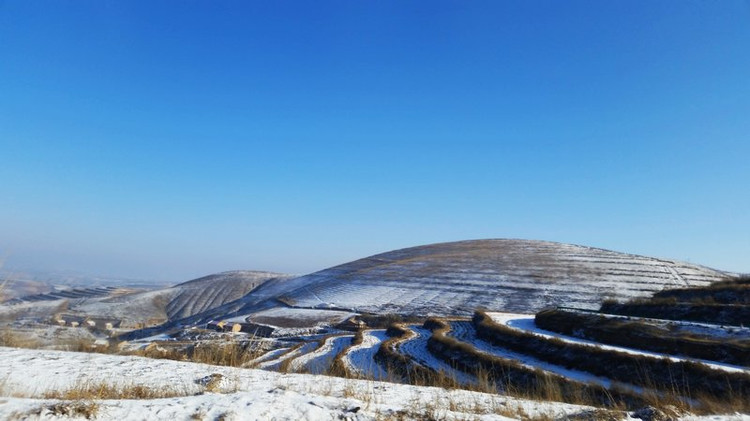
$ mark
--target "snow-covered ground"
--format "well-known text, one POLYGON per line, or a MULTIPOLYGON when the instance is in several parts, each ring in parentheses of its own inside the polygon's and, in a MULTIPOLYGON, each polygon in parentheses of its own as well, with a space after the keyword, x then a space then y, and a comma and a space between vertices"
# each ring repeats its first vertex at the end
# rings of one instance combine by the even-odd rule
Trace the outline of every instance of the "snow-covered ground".
POLYGON ((279 358, 283 354, 289 351, 291 347, 283 347, 279 348, 273 349, 254 359, 249 361, 244 365, 247 367, 255 367, 265 362, 279 358))
POLYGON ((281 353, 277 358, 264 361, 257 364, 256 368, 260 368, 270 370, 279 370, 283 362, 289 359, 293 359, 299 356, 304 355, 312 351, 318 347, 317 342, 305 342, 300 346, 286 353, 281 353))
POLYGON ((627 254, 587 247, 550 242, 506 239, 502 240, 480 240, 435 244, 391 251, 351 262, 297 278, 292 282, 296 289, 289 289, 283 293, 284 301, 303 308, 335 308, 378 313, 387 308, 389 312, 449 316, 469 316, 478 307, 518 312, 535 312, 545 307, 565 305, 596 310, 606 296, 620 300, 648 296, 665 288, 701 286, 726 278, 724 272, 686 263, 627 254))
POLYGON ((613 381, 605 377, 597 376, 587 372, 568 368, 558 365, 552 364, 528 355, 515 352, 495 345, 481 339, 476 336, 476 332, 473 328, 470 321, 456 321, 451 323, 452 331, 448 334, 474 347, 478 352, 509 360, 514 360, 531 369, 540 369, 550 373, 569 378, 584 383, 588 383, 600 385, 606 388, 609 388, 616 384, 619 388, 637 393, 643 392, 642 388, 635 386, 613 381))
POLYGON ((596 342, 545 330, 537 327, 534 322, 534 315, 492 312, 487 314, 491 319, 497 323, 519 330, 529 332, 535 335, 546 338, 556 338, 568 343, 594 347, 618 352, 655 358, 667 358, 674 362, 685 361, 696 361, 704 364, 714 369, 735 372, 741 372, 750 373, 749 369, 739 366, 706 360, 680 357, 654 352, 612 345, 607 345, 596 342))
MULTIPOLYGON (((750 338, 750 327, 744 327, 728 325, 723 325, 681 320, 671 320, 632 316, 628 316, 595 312, 598 317, 626 321, 638 321, 680 332, 688 333, 709 338, 744 339, 750 338)), ((572 311, 568 308, 567 311, 572 311)))
POLYGON ((384 330, 365 330, 363 333, 363 342, 350 348, 342 359, 347 370, 358 376, 379 379, 386 379, 388 375, 386 371, 375 362, 374 357, 378 350, 382 342, 388 338, 384 330))
POLYGON ((322 346, 312 352, 305 354, 294 359, 290 364, 290 370, 294 372, 302 371, 303 369, 312 374, 319 374, 323 373, 330 368, 334 358, 351 344, 354 335, 342 335, 340 336, 333 336, 326 339, 322 346))
POLYGON ((460 390, 453 390, 301 374, 281 374, 267 371, 214 366, 194 363, 136 357, 5 348, 0 347, 0 419, 41 419, 48 420, 71 419, 59 415, 66 402, 45 398, 46 394, 86 385, 141 386, 173 396, 153 399, 118 399, 96 400, 96 418, 110 420, 192 420, 196 419, 263 420, 362 420, 391 419, 406 415, 405 419, 428 415, 445 420, 506 420, 526 414, 532 416, 546 414, 557 417, 586 411, 586 407, 556 403, 537 402, 460 390), (201 384, 213 377, 222 379, 218 388, 208 389, 201 384))
POLYGON ((476 379, 459 370, 456 369, 444 361, 438 358, 428 350, 427 345, 428 340, 432 334, 430 330, 415 325, 407 326, 412 332, 412 336, 408 339, 400 343, 397 348, 402 353, 412 358, 412 360, 420 364, 437 372, 441 372, 447 376, 454 379, 463 385, 475 385, 476 379))

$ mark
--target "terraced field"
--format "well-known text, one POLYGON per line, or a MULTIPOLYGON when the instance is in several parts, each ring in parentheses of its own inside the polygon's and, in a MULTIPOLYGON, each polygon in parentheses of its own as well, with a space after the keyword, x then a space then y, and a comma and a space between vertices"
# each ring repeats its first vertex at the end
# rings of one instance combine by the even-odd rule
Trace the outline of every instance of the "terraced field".
MULTIPOLYGON (((750 313, 750 280, 699 266, 572 245, 523 240, 488 240, 438 244, 389 252, 297 278, 263 272, 233 272, 199 279, 164 290, 116 295, 106 291, 71 291, 63 298, 92 314, 160 314, 171 320, 160 328, 182 329, 216 318, 275 327, 263 347, 270 350, 241 365, 265 370, 314 373, 499 392, 537 399, 633 408, 665 402, 703 412, 750 411, 750 328, 745 327, 750 313)), ((51 306, 63 297, 41 298, 14 306, 51 306)), ((140 337, 158 333, 143 329, 140 337)), ((262 339, 247 337, 246 343, 262 339)))
POLYGON ((476 385, 476 379, 472 376, 459 370, 441 358, 439 358, 429 350, 428 341, 432 335, 432 331, 421 326, 415 325, 410 325, 406 327, 411 333, 408 339, 397 344, 396 350, 402 354, 409 357, 413 363, 442 374, 450 378, 463 385, 470 387, 476 385))
POLYGON ((75 288, 56 290, 47 293, 28 295, 13 299, 6 302, 7 305, 11 305, 29 302, 50 301, 66 299, 80 299, 107 296, 113 295, 118 293, 122 294, 127 292, 127 290, 115 287, 97 287, 93 288, 75 288))
POLYGON ((720 271, 686 263, 640 256, 581 246, 540 241, 516 240, 476 240, 451 243, 436 244, 393 251, 355 261, 295 279, 293 284, 300 286, 282 294, 280 298, 294 306, 308 308, 336 308, 378 313, 393 312, 408 314, 450 316, 470 316, 476 308, 485 307, 504 311, 532 313, 549 306, 565 305, 596 310, 605 298, 625 299, 648 296, 667 287, 699 287, 725 278, 726 274, 720 271))
MULTIPOLYGON (((508 349, 493 344, 480 338, 472 322, 468 320, 462 321, 451 321, 448 336, 454 338, 468 347, 477 354, 519 363, 524 367, 530 370, 539 369, 547 373, 567 378, 599 385, 609 388, 616 384, 620 388, 637 391, 641 389, 633 386, 621 383, 614 383, 608 378, 594 375, 584 371, 568 368, 564 366, 552 364, 529 355, 512 351, 508 349)), ((527 315, 518 315, 522 317, 527 317, 527 315)))
MULTIPOLYGON (((477 312, 472 319, 430 319, 423 324, 402 324, 387 330, 396 336, 389 340, 386 330, 363 330, 353 344, 351 335, 329 337, 322 343, 312 341, 279 358, 267 360, 261 367, 278 370, 283 359, 295 358, 287 367, 294 371, 308 370, 319 373, 326 372, 326 365, 340 358, 349 376, 408 382, 415 382, 410 373, 429 371, 445 386, 449 384, 471 389, 494 390, 518 395, 607 406, 623 406, 633 408, 667 401, 698 412, 750 411, 750 366, 727 363, 720 352, 713 358, 695 358, 681 354, 679 347, 661 352, 642 348, 637 342, 627 346, 603 343, 585 336, 594 325, 580 324, 574 335, 541 328, 536 324, 534 315, 499 312, 477 312), (396 375, 384 368, 383 355, 398 361, 402 370, 396 375), (382 349, 388 345, 389 353, 382 349)), ((739 344, 750 344, 750 333, 747 328, 643 318, 635 318, 641 326, 657 328, 671 325, 674 332, 686 331, 700 335, 701 341, 713 341, 718 344, 733 341, 739 344)), ((590 311, 580 311, 584 314, 593 314, 605 320, 624 318, 590 311)))
POLYGON ((354 337, 353 335, 335 335, 324 339, 324 341, 318 348, 313 351, 295 358, 291 363, 289 369, 294 372, 305 372, 313 374, 321 374, 330 369, 336 356, 350 346, 354 337))
POLYGON ((388 373, 381 365, 376 362, 375 355, 378 351, 383 341, 387 339, 386 330, 366 330, 362 332, 362 339, 360 343, 352 346, 343 351, 342 360, 345 368, 351 376, 361 378, 370 378, 378 380, 383 380, 388 378, 388 373))

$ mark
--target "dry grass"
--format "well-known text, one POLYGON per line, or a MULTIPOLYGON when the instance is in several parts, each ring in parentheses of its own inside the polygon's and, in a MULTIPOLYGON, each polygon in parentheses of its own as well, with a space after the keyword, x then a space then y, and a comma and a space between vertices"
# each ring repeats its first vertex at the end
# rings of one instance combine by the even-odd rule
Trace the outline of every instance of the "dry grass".
POLYGON ((493 393, 493 389, 498 390, 510 395, 528 399, 544 401, 555 401, 596 406, 603 406, 619 409, 625 406, 636 406, 643 403, 638 397, 626 392, 617 390, 609 390, 601 386, 579 382, 567 378, 524 366, 516 361, 482 353, 471 345, 448 335, 451 326, 443 320, 431 319, 424 326, 434 331, 428 342, 428 348, 437 356, 461 370, 473 375, 479 380, 478 390, 493 393))
POLYGON ((658 292, 653 296, 653 300, 666 299, 672 298, 678 302, 689 302, 697 304, 739 304, 750 305, 750 276, 745 275, 735 278, 728 278, 723 281, 715 282, 707 286, 675 289, 670 289, 658 292))
POLYGON ((741 326, 747 323, 750 318, 750 276, 744 275, 738 277, 726 279, 706 286, 663 290, 647 298, 638 298, 622 303, 612 300, 605 300, 600 307, 600 312, 615 314, 673 320, 684 320, 741 326))
POLYGON ((609 318, 595 313, 583 312, 566 309, 546 309, 536 314, 535 325, 544 329, 586 339, 592 339, 603 343, 647 350, 674 355, 683 355, 734 364, 750 366, 750 338, 739 339, 716 338, 683 331, 675 331, 667 326, 662 326, 641 320, 628 320, 624 318, 609 318))
POLYGON ((33 412, 33 415, 41 416, 49 414, 56 417, 77 418, 82 417, 88 419, 92 419, 96 417, 99 412, 100 408, 99 404, 95 402, 85 401, 76 401, 72 402, 60 402, 45 406, 33 412))
POLYGON ((279 364, 278 371, 282 373, 291 373, 291 364, 294 358, 290 358, 290 354, 297 351, 305 345, 305 343, 301 342, 288 349, 288 350, 277 357, 281 360, 279 364))
POLYGON ((192 345, 183 345, 167 344, 161 345, 154 343, 143 349, 132 352, 129 354, 150 358, 192 362, 223 366, 238 367, 247 367, 250 362, 263 355, 264 351, 256 341, 251 340, 243 343, 237 342, 214 341, 192 345))
POLYGON ((10 327, 4 327, 0 332, 0 346, 34 349, 40 347, 40 342, 35 338, 31 338, 18 332, 13 331, 10 327))
POLYGON ((351 348, 361 344, 364 338, 363 330, 360 329, 356 332, 352 341, 349 346, 345 348, 335 356, 329 368, 324 371, 324 375, 347 378, 352 378, 357 377, 347 369, 343 360, 351 348))
POLYGON ((197 409, 195 412, 190 415, 189 419, 192 420, 200 421, 205 420, 207 415, 204 409, 197 409))
POLYGON ((7 376, 6 378, 0 379, 0 396, 10 396, 10 390, 7 384, 8 383, 7 376))
POLYGON ((58 391, 51 391, 44 394, 44 398, 49 399, 55 399, 72 401, 87 400, 118 399, 152 399, 177 397, 191 395, 185 390, 180 390, 172 386, 165 386, 157 388, 137 384, 117 385, 102 382, 80 381, 69 388, 58 391))
POLYGON ((235 342, 227 343, 217 343, 203 344, 196 346, 190 358, 190 361, 215 365, 238 367, 242 366, 250 361, 259 357, 263 352, 256 343, 252 341, 244 344, 235 342))
POLYGON ((474 319, 475 326, 480 337, 511 350, 533 356, 550 363, 573 368, 612 379, 658 391, 661 400, 666 396, 672 396, 679 400, 690 399, 693 395, 692 391, 699 391, 720 400, 730 391, 748 401, 747 410, 750 410, 750 375, 738 372, 729 372, 712 369, 704 364, 692 361, 673 361, 666 358, 658 358, 609 350, 602 348, 570 343, 555 338, 551 339, 542 337, 494 322, 486 313, 476 312, 474 319))

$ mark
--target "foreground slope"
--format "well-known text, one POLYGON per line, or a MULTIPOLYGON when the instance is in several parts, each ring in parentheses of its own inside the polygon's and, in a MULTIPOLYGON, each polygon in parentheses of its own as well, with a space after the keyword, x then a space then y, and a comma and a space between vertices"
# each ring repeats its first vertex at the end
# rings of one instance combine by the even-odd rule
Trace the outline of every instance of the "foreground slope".
POLYGON ((475 419, 504 421, 522 414, 533 416, 562 417, 585 412, 591 408, 559 403, 538 402, 473 392, 300 374, 285 374, 193 363, 122 356, 18 349, 0 347, 0 419, 80 419, 87 418, 123 420, 180 420, 203 419, 250 420, 330 420, 435 419, 458 420, 475 419))
POLYGON ((466 241, 436 244, 393 251, 358 260, 298 278, 291 282, 295 289, 280 295, 278 299, 289 306, 304 308, 337 308, 363 312, 432 315, 469 315, 478 307, 514 312, 533 313, 545 307, 561 305, 595 309, 604 298, 624 299, 650 295, 665 288, 701 286, 726 278, 726 273, 701 266, 675 261, 628 254, 582 246, 541 241, 499 239, 466 241))

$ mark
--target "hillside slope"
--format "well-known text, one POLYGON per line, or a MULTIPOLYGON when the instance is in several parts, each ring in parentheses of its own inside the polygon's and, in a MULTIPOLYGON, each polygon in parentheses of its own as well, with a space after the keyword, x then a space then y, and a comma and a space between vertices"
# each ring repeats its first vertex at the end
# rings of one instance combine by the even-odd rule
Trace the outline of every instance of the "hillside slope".
POLYGON ((569 306, 595 309, 606 298, 623 299, 649 295, 665 288, 700 286, 726 278, 726 273, 705 267, 681 262, 634 255, 581 246, 541 241, 497 239, 464 241, 421 246, 383 253, 310 274, 288 282, 296 288, 280 295, 279 300, 293 307, 312 308, 339 308, 365 312, 431 315, 469 315, 478 307, 517 312, 532 313, 548 306, 569 306))
POLYGON ((169 320, 175 320, 189 317, 236 300, 242 297, 268 280, 273 279, 282 275, 276 273, 252 271, 231 271, 207 276, 176 285, 165 289, 115 297, 83 303, 74 309, 87 314, 105 315, 109 317, 128 318, 135 314, 149 314, 154 318, 162 317, 169 320))
POLYGON ((61 307, 66 314, 88 317, 116 319, 135 324, 148 322, 155 323, 186 318, 202 313, 240 299, 269 280, 289 277, 278 273, 254 271, 231 271, 207 276, 179 284, 168 288, 146 291, 129 292, 113 288, 109 290, 101 289, 66 290, 46 294, 20 298, 12 305, 3 307, 3 311, 16 312, 25 307, 32 307, 39 311, 29 313, 28 317, 43 319, 51 317, 50 311, 59 312, 61 307), (41 303, 50 303, 42 307, 41 303))

